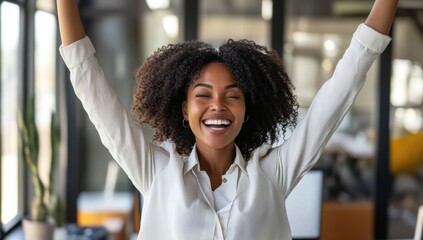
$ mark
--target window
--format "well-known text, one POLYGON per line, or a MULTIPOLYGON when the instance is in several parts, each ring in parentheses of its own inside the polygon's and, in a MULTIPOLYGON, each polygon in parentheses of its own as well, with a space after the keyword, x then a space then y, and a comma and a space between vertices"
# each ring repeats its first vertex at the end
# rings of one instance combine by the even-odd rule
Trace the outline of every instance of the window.
POLYGON ((142 59, 145 59, 160 47, 168 44, 180 42, 183 37, 182 31, 183 15, 182 9, 183 4, 181 0, 175 0, 171 1, 163 0, 146 0, 140 8, 142 12, 141 29, 140 34, 142 41, 142 59))
POLYGON ((1 94, 1 129, 0 196, 0 218, 2 227, 1 231, 8 233, 11 228, 19 222, 26 213, 25 206, 30 206, 31 191, 26 194, 25 180, 19 145, 19 133, 17 123, 17 113, 23 104, 22 100, 30 97, 23 94, 35 95, 36 113, 36 122, 39 133, 40 153, 38 161, 42 180, 47 183, 49 176, 51 154, 50 135, 50 124, 52 112, 56 110, 56 57, 58 48, 57 41, 57 20, 54 14, 55 10, 54 0, 31 0, 30 4, 35 3, 36 7, 35 13, 30 11, 24 11, 25 6, 24 1, 1 1, 0 7, 1 11, 0 27, 1 33, 1 60, 0 64, 1 78, 0 90, 1 94), (24 19, 33 19, 33 21, 28 21, 26 26, 24 19), (21 57, 28 56, 27 60, 21 57), (30 73, 34 68, 34 74, 30 73), (25 93, 22 89, 28 89, 25 93))
POLYGON ((51 156, 50 129, 51 115, 55 110, 56 54, 58 47, 57 48, 56 33, 57 26, 55 16, 51 13, 38 10, 35 14, 35 104, 36 122, 39 135, 40 150, 39 153, 39 163, 41 178, 44 183, 48 184, 48 173, 50 169, 51 156))
POLYGON ((423 125, 422 115, 423 95, 423 71, 420 63, 405 59, 395 59, 393 62, 393 72, 391 98, 391 102, 393 106, 394 114, 395 131, 394 136, 412 133, 417 133, 422 131, 423 125))
POLYGON ((21 185, 19 174, 20 165, 18 159, 18 132, 16 115, 18 108, 18 88, 21 76, 20 73, 20 51, 20 6, 7 2, 2 2, 0 6, 1 10, 1 163, 1 212, 1 223, 6 226, 22 212, 21 204, 22 194, 20 185, 21 185))
POLYGON ((245 39, 252 40, 261 45, 270 46, 270 22, 272 9, 271 5, 271 1, 265 0, 266 1, 254 0, 246 2, 242 1, 214 1, 200 0, 199 39, 214 46, 219 46, 230 38, 236 39, 245 39))
MULTIPOLYGON (((423 173, 422 154, 421 147, 423 139, 423 69, 421 63, 411 57, 408 59, 393 59, 393 72, 391 82, 391 108, 392 112, 391 155, 390 165, 392 176, 393 185, 389 203, 389 227, 389 238, 394 239, 413 237, 417 221, 417 215, 419 206, 423 204, 423 195, 421 190, 423 189, 423 173)), ((406 26, 407 22, 398 22, 397 25, 406 26)), ((409 57, 405 54, 400 57, 409 57)), ((410 46, 416 46, 411 43, 410 46)))

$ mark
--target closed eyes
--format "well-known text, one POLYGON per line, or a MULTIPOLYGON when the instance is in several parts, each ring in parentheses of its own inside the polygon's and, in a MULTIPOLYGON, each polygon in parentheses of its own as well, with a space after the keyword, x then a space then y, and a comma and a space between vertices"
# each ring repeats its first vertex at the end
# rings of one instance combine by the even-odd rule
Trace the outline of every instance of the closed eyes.
MULTIPOLYGON (((195 97, 198 98, 211 98, 211 95, 205 94, 196 94, 195 97)), ((236 99, 240 99, 240 96, 236 95, 229 95, 224 98, 236 99)))
POLYGON ((195 97, 200 98, 209 98, 210 96, 211 95, 201 94, 196 94, 195 97))
POLYGON ((236 95, 231 95, 233 96, 227 96, 226 98, 240 99, 240 97, 236 95))

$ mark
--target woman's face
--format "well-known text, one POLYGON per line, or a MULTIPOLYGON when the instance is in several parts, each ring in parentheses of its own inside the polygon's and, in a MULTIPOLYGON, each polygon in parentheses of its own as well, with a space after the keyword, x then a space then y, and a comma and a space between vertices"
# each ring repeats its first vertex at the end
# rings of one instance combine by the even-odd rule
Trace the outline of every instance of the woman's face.
POLYGON ((196 139, 196 143, 198 148, 204 147, 217 150, 227 147, 233 147, 234 140, 241 130, 246 110, 244 94, 234 81, 232 75, 223 63, 214 62, 205 66, 200 73, 200 77, 192 83, 188 90, 187 96, 187 100, 183 102, 182 107, 184 118, 189 121, 189 126, 194 134, 196 139))

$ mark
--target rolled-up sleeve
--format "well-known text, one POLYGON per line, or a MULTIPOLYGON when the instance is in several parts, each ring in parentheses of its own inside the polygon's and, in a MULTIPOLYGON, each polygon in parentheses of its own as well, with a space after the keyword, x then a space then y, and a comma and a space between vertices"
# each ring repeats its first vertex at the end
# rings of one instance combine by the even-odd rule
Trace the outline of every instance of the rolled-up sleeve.
POLYGON ((362 23, 357 29, 354 34, 350 45, 337 65, 333 75, 320 89, 314 98, 307 113, 287 141, 279 147, 275 149, 263 160, 262 165, 263 169, 287 197, 292 189, 301 178, 318 160, 326 144, 341 122, 346 113, 348 112, 354 101, 365 82, 367 72, 375 60, 383 51, 389 43, 391 39, 387 36, 379 33, 362 23))
POLYGON ((169 154, 164 150, 156 145, 149 142, 145 139, 140 125, 135 122, 117 98, 115 92, 109 85, 105 78, 102 70, 94 56, 95 50, 89 38, 86 37, 65 47, 61 46, 59 50, 65 63, 70 71, 70 79, 76 95, 80 100, 84 108, 99 134, 102 142, 117 162, 126 173, 137 189, 144 193, 148 190, 157 172, 168 162, 169 154))

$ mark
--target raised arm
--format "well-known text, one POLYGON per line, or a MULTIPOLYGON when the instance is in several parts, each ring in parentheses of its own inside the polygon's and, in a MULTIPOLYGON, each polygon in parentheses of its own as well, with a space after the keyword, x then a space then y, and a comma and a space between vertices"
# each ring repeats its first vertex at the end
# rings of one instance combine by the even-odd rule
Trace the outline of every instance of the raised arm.
POLYGON ((83 27, 79 14, 76 2, 76 0, 57 0, 57 7, 59 23, 60 33, 63 46, 69 45, 70 44, 85 37, 85 33, 83 27))
POLYGON ((398 4, 398 0, 376 0, 365 22, 366 25, 383 34, 388 35, 392 25, 395 15, 396 9, 398 4))

